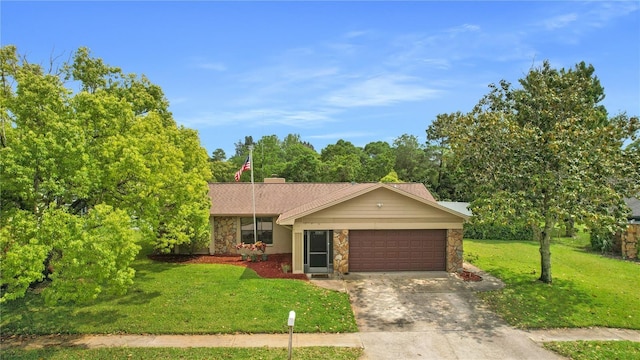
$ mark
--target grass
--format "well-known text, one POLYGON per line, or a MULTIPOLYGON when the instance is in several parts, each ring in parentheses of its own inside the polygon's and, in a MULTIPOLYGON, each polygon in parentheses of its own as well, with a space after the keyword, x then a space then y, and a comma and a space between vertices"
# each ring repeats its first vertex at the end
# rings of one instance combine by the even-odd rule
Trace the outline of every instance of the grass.
POLYGON ((575 360, 607 360, 611 359, 622 360, 632 360, 640 358, 640 342, 622 341, 577 341, 573 342, 553 342, 545 343, 544 347, 557 353, 565 357, 575 360))
MULTIPOLYGON (((285 359, 288 355, 288 349, 284 348, 110 348, 88 349, 66 348, 47 348, 35 350, 17 350, 13 349, 3 350, 3 357, 14 359, 36 360, 43 359, 57 360, 88 359, 100 360, 105 359, 154 359, 159 360, 168 359, 257 359, 268 360, 285 359)), ((362 353, 362 348, 304 347, 292 349, 292 356, 296 359, 316 359, 321 360, 325 359, 352 360, 358 359, 362 353)))
POLYGON ((236 333, 284 333, 288 331, 287 320, 290 309, 296 311, 296 333, 326 332, 333 333, 358 331, 347 294, 319 288, 305 281, 285 279, 262 279, 251 269, 237 266, 212 264, 175 264, 154 262, 142 256, 133 264, 137 271, 134 285, 125 296, 104 298, 87 305, 63 304, 52 307, 45 306, 40 296, 29 292, 25 298, 3 304, 0 325, 2 335, 21 334, 114 334, 213 334, 236 333))
POLYGON ((465 258, 484 270, 502 279, 508 285, 503 290, 479 294, 485 301, 510 324, 519 328, 535 328, 590 327, 595 326, 640 329, 640 291, 638 291, 638 279, 640 279, 640 263, 609 258, 585 250, 589 242, 587 234, 582 233, 578 239, 558 238, 551 244, 553 284, 543 284, 537 280, 540 274, 540 261, 539 246, 537 242, 517 241, 465 240, 465 258))

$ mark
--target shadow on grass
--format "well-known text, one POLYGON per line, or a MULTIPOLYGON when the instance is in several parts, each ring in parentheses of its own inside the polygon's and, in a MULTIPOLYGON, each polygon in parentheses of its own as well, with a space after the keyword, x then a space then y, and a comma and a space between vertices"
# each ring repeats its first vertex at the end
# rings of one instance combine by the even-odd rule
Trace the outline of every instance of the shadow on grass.
POLYGON ((261 279, 261 277, 253 270, 247 267, 246 267, 242 273, 239 279, 242 280, 261 279))
MULTIPOLYGON (((74 337, 67 337, 63 340, 51 339, 38 339, 35 345, 43 347, 39 348, 27 350, 24 345, 21 345, 19 341, 12 341, 9 343, 3 343, 3 356, 7 359, 31 359, 36 360, 43 359, 62 358, 60 354, 68 351, 65 348, 71 347, 75 349, 89 349, 85 346, 78 346, 73 343, 74 337)), ((33 340, 31 340, 28 346, 34 346, 33 340)))
POLYGON ((583 290, 575 281, 564 279, 555 279, 553 284, 546 284, 538 280, 536 274, 517 274, 503 269, 492 271, 492 273, 505 281, 507 285, 505 289, 484 294, 478 294, 481 298, 488 302, 491 308, 499 313, 511 325, 522 328, 532 328, 575 327, 582 326, 579 320, 586 310, 598 305, 591 293, 583 290))
POLYGON ((27 360, 36 359, 50 359, 55 357, 57 353, 63 351, 58 348, 46 348, 42 349, 28 350, 17 348, 13 348, 9 348, 3 349, 3 356, 6 356, 7 359, 23 359, 27 360))
POLYGON ((124 317, 117 310, 85 311, 74 311, 73 306, 66 306, 46 307, 43 304, 27 306, 21 305, 8 309, 3 309, 4 314, 2 323, 1 332, 1 336, 16 335, 70 334, 82 333, 78 327, 79 323, 83 326, 96 324, 96 326, 108 323, 113 323, 124 317))
MULTIPOLYGON (((77 311, 76 319, 85 326, 95 326, 97 329, 105 324, 109 324, 116 323, 120 319, 128 317, 123 315, 118 311, 114 310, 99 310, 97 311, 90 310, 86 311, 77 311)), ((71 323, 76 322, 72 321, 71 323)))
POLYGON ((116 304, 123 305, 141 305, 149 303, 153 299, 158 297, 162 295, 162 293, 158 291, 155 291, 147 293, 142 290, 138 289, 130 289, 128 293, 124 296, 120 296, 116 304))

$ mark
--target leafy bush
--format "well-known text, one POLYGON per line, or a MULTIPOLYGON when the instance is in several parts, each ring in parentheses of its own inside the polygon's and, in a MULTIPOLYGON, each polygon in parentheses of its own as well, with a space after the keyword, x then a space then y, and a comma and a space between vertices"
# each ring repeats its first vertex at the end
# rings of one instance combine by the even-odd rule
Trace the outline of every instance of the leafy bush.
POLYGON ((595 228, 590 230, 590 240, 592 249, 603 253, 607 252, 611 252, 613 250, 614 234, 610 231, 605 228, 595 228))
POLYGON ((533 227, 523 224, 507 224, 485 223, 465 223, 463 228, 464 234, 464 238, 475 239, 511 240, 533 240, 534 236, 533 227))

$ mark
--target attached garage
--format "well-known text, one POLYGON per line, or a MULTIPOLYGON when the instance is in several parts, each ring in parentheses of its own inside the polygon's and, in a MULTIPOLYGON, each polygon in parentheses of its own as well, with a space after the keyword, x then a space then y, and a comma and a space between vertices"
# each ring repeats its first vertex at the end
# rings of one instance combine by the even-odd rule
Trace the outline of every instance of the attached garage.
POLYGON ((251 241, 251 228, 245 224, 255 216, 263 223, 270 223, 266 230, 263 225, 261 236, 270 238, 266 252, 270 254, 291 252, 291 272, 315 274, 326 273, 416 271, 441 271, 454 272, 462 270, 463 258, 462 226, 469 215, 451 207, 439 204, 422 183, 288 183, 281 179, 270 179, 264 183, 220 183, 210 184, 212 236, 209 252, 214 253, 233 251, 241 241, 251 241))
POLYGON ((365 271, 446 271, 446 230, 421 229, 419 230, 351 230, 349 236, 349 252, 350 256, 349 267, 351 272, 365 271))

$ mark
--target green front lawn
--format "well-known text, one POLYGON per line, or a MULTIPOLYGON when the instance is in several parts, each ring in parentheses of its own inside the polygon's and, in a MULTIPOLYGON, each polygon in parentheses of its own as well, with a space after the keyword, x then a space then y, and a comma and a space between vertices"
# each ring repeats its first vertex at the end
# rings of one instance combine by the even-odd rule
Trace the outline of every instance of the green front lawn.
MULTIPOLYGON (((35 360, 44 359, 57 360, 92 359, 97 360, 106 359, 153 359, 160 360, 165 359, 169 360, 178 359, 257 359, 268 360, 285 359, 288 355, 288 349, 284 348, 110 348, 88 349, 66 348, 48 348, 36 350, 19 350, 13 349, 3 350, 3 356, 12 359, 35 360)), ((304 348, 293 348, 292 357, 296 359, 319 360, 354 360, 359 358, 362 353, 362 349, 356 348, 310 347, 304 348)))
POLYGON ((2 335, 19 334, 51 334, 58 333, 81 334, 104 334, 117 333, 140 334, 196 334, 239 333, 284 333, 288 332, 287 321, 289 310, 295 310, 296 316, 295 332, 353 332, 358 331, 347 294, 319 288, 305 281, 284 279, 262 279, 252 270, 240 266, 209 264, 174 264, 154 262, 143 258, 135 261, 136 272, 135 284, 125 296, 100 299, 94 303, 82 306, 70 304, 46 307, 40 296, 31 293, 25 298, 3 304, 0 325, 2 335))
POLYGON ((551 247, 553 284, 549 285, 537 281, 540 274, 540 260, 539 247, 538 242, 514 241, 474 240, 465 239, 465 259, 471 261, 480 268, 502 279, 508 285, 503 290, 479 294, 483 299, 511 325, 521 328, 542 328, 587 327, 595 326, 640 329, 640 292, 638 287, 640 276, 640 263, 608 258, 585 250, 589 238, 583 235, 577 239, 556 239, 551 247))
POLYGON ((622 341, 576 341, 572 342, 555 342, 545 343, 544 347, 570 359, 577 360, 636 360, 640 358, 640 342, 622 341))

